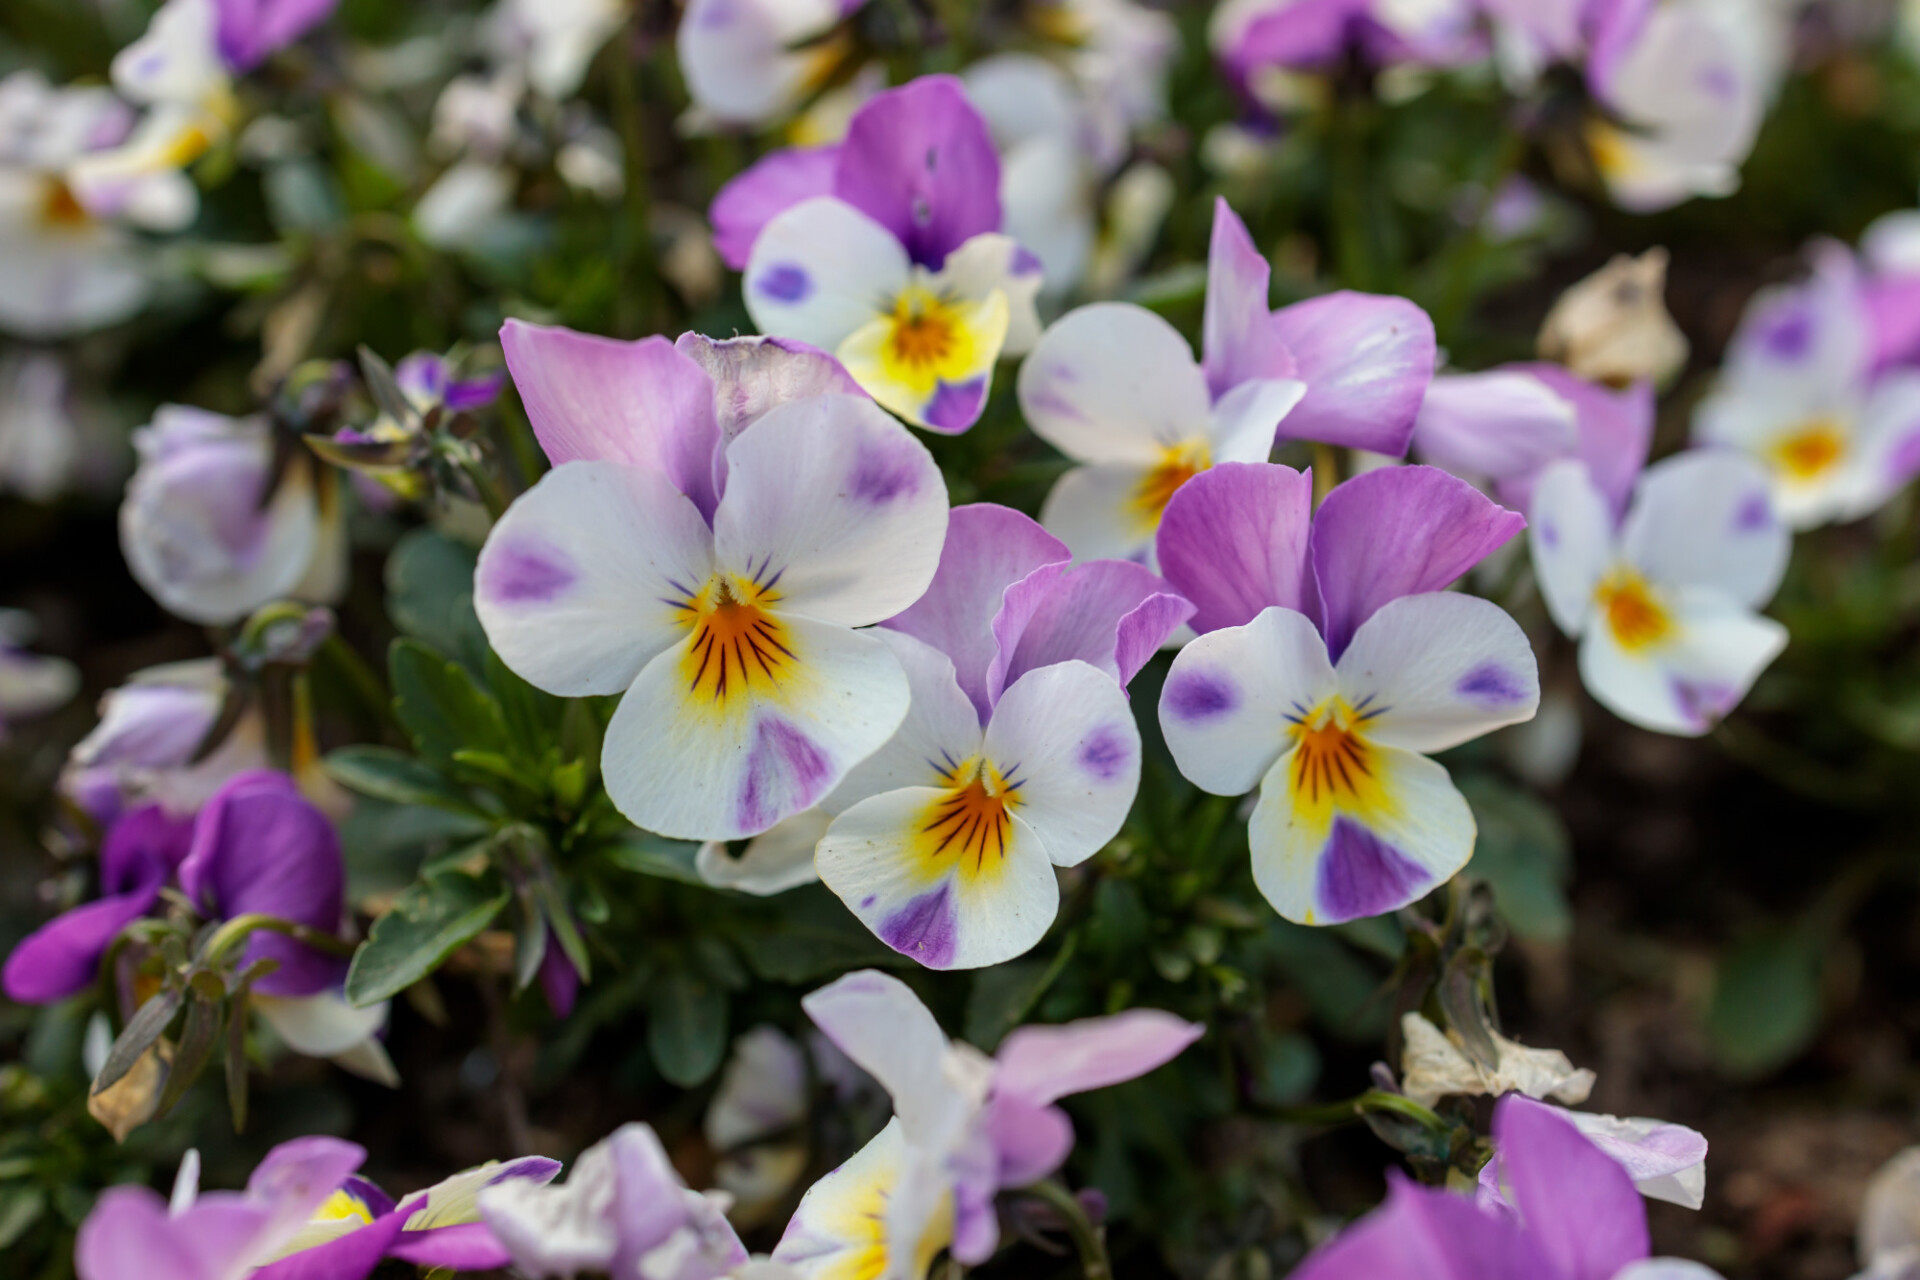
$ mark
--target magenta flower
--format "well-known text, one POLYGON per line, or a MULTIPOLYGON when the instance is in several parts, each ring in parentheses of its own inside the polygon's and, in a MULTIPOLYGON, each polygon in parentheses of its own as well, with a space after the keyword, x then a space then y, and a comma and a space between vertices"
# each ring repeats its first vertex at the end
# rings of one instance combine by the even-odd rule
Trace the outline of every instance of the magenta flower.
POLYGON ((1222 796, 1261 791, 1249 827, 1256 884, 1283 917, 1305 924, 1334 923, 1397 909, 1419 898, 1465 865, 1476 839, 1473 815, 1443 767, 1425 756, 1533 716, 1539 697, 1537 666, 1526 635, 1497 605, 1444 589, 1525 525, 1462 481, 1429 467, 1386 468, 1361 475, 1334 490, 1310 519, 1311 476, 1272 464, 1228 464, 1195 479, 1171 501, 1157 543, 1168 582, 1197 606, 1191 625, 1202 634, 1175 657, 1159 708, 1168 746, 1185 777, 1222 796))
POLYGON ((1485 32, 1479 26, 1477 0, 1447 0, 1410 6, 1377 0, 1232 0, 1219 6, 1209 28, 1209 42, 1217 59, 1237 86, 1259 100, 1263 72, 1331 70, 1351 55, 1377 67, 1409 62, 1434 67, 1455 66, 1485 56, 1489 47, 1485 32))
POLYGON ((880 634, 906 671, 913 698, 906 720, 888 742, 853 770, 822 806, 833 818, 813 858, 821 878, 885 944, 931 968, 971 968, 1002 962, 1034 947, 1055 919, 1059 894, 1054 868, 1083 863, 1119 831, 1137 790, 1140 738, 1124 692, 1125 684, 1193 609, 1137 563, 1101 560, 1070 568, 1068 549, 1029 518, 1005 507, 983 504, 953 510, 938 571, 925 596, 884 625, 880 634))
POLYGON ((1316 1251, 1294 1273, 1298 1280, 1713 1280, 1715 1273, 1691 1261, 1651 1258, 1645 1206, 1626 1169, 1551 1108, 1509 1095, 1495 1108, 1494 1135, 1517 1215, 1392 1175, 1387 1203, 1316 1251))

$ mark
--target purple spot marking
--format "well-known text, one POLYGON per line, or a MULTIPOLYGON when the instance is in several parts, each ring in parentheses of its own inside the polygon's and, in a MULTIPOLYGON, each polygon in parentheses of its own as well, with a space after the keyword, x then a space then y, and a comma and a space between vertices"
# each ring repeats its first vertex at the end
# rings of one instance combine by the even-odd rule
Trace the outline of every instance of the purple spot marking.
POLYGON ((1202 672, 1190 672, 1177 675, 1167 682, 1163 696, 1164 704, 1181 720, 1189 723, 1207 720, 1234 710, 1238 704, 1238 690, 1223 677, 1202 672))
POLYGON ((731 0, 714 0, 705 8, 700 25, 706 29, 719 29, 732 24, 738 16, 731 0))
POLYGON ((869 894, 862 899, 860 905, 863 910, 871 907, 877 899, 877 895, 869 894))
POLYGON ((486 561, 484 592, 497 601, 514 604, 551 602, 575 581, 576 572, 568 557, 556 548, 532 542, 502 544, 486 561))
POLYGON ((942 381, 923 413, 926 422, 935 429, 950 432, 964 431, 977 420, 984 406, 987 390, 987 381, 984 376, 956 384, 942 381))
POLYGON ((1103 726, 1083 739, 1080 747, 1079 762, 1085 770, 1102 781, 1110 782, 1120 777, 1131 756, 1128 745, 1119 733, 1109 726, 1103 726))
POLYGON ((1670 689, 1681 715, 1696 728, 1704 732, 1726 714, 1740 698, 1741 690, 1724 684, 1698 683, 1676 676, 1670 678, 1670 689))
POLYGON ((1731 99, 1738 90, 1738 77, 1726 66, 1717 66, 1708 69, 1697 78, 1698 85, 1704 92, 1725 102, 1731 99))
POLYGON ((1023 245, 1016 245, 1010 273, 1017 277, 1039 274, 1043 271, 1043 264, 1037 256, 1023 245))
POLYGON ((831 764, 822 750, 794 726, 772 716, 757 722, 737 809, 737 819, 743 830, 760 831, 816 802, 824 793, 831 778, 831 764))
POLYGON ((1469 671, 1457 684, 1456 691, 1460 696, 1485 705, 1496 705, 1516 703, 1526 698, 1526 690, 1510 671, 1497 663, 1487 662, 1469 671))
POLYGON ((1032 409, 1076 421, 1085 421, 1084 415, 1077 406, 1057 392, 1042 385, 1042 389, 1030 393, 1026 398, 1027 405, 1032 409))
POLYGON ((1381 914, 1409 904, 1433 882, 1430 873, 1365 827, 1343 815, 1336 815, 1329 840, 1321 854, 1316 894, 1329 924, 1381 914))
POLYGON ((919 491, 919 478, 915 464, 918 456, 906 449, 889 447, 875 442, 863 442, 858 451, 850 482, 851 495, 877 507, 903 496, 910 497, 919 491))
POLYGON ((882 922, 878 931, 882 942, 898 952, 911 957, 930 968, 946 968, 952 963, 957 947, 957 919, 951 896, 951 884, 944 881, 939 887, 910 901, 899 911, 882 922))
POLYGON ((810 276, 804 268, 792 263, 779 263, 771 267, 756 280, 755 288, 763 296, 782 303, 797 304, 809 296, 813 288, 810 276))
POLYGON ((1552 523, 1543 522, 1538 526, 1537 533, 1542 544, 1550 550, 1556 548, 1559 542, 1559 538, 1556 527, 1552 523))
POLYGON ((1735 526, 1737 531, 1745 533, 1759 532, 1771 529, 1775 523, 1769 496, 1763 491, 1755 491, 1747 496, 1740 506, 1736 515, 1735 526))
POLYGON ((1761 344, 1769 354, 1782 360, 1796 360, 1806 356, 1812 344, 1813 330, 1812 316, 1804 307, 1798 307, 1772 323, 1763 331, 1761 344))

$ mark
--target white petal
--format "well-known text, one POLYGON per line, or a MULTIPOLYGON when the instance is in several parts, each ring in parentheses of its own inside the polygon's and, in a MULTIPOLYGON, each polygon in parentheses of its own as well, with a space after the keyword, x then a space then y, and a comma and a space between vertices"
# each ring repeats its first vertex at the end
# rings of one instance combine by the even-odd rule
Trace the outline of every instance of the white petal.
POLYGON ((1557 626, 1569 636, 1581 635, 1591 612, 1594 592, 1613 557, 1613 519, 1606 500, 1594 484, 1583 462, 1565 460, 1549 465, 1536 486, 1529 512, 1529 545, 1539 587, 1557 626))
POLYGON ((1786 645, 1787 632, 1779 623, 1751 612, 1732 597, 1711 588, 1684 588, 1657 598, 1673 629, 1671 636, 1643 649, 1630 652, 1619 643, 1609 626, 1593 626, 1582 642, 1578 659, 1583 682, 1595 698, 1621 718, 1654 731, 1687 736, 1703 735, 1743 698, 1754 681, 1786 645))
POLYGON ((381 1041, 375 1037, 362 1041, 341 1053, 331 1056, 331 1062, 352 1074, 390 1088, 399 1088, 402 1079, 381 1041))
POLYGON ((1000 352, 1010 357, 1029 354, 1041 334, 1036 302, 1044 281, 1039 261, 1011 236, 989 233, 973 236, 950 252, 931 282, 934 291, 960 298, 985 298, 997 290, 1005 296, 1008 310, 1008 325, 1000 352))
POLYGON ((1043 503, 1040 515, 1042 527, 1066 544, 1077 562, 1101 559, 1145 560, 1151 567, 1151 550, 1159 513, 1145 513, 1137 500, 1151 473, 1147 464, 1119 462, 1076 467, 1067 471, 1056 482, 1043 503))
POLYGON ((870 969, 848 974, 802 999, 802 1007, 834 1044, 889 1092, 905 1138, 918 1144, 952 1136, 968 1113, 968 1100, 949 1082, 947 1067, 951 1045, 938 1023, 909 987, 897 978, 870 969))
POLYGON ((1160 719, 1167 743, 1183 775, 1203 789, 1220 795, 1238 795, 1252 789, 1289 747, 1289 718, 1306 714, 1336 690, 1336 676, 1320 634, 1303 614, 1272 606, 1244 626, 1223 628, 1194 639, 1176 655, 1161 694, 1160 719))
POLYGON ((815 856, 822 881, 888 946, 928 967, 938 969, 980 968, 1015 958, 1031 949, 1045 934, 1058 912, 1058 886, 1046 845, 1016 813, 1001 819, 998 827, 932 827, 948 814, 953 792, 937 787, 908 787, 862 801, 835 818, 815 856))
POLYGON ((1722 1280, 1721 1274, 1702 1264, 1688 1259, 1656 1257, 1633 1262, 1614 1275, 1613 1280, 1722 1280))
POLYGON ((696 853, 695 870, 705 884, 760 896, 772 896, 819 879, 814 866, 814 850, 830 823, 826 811, 815 808, 785 819, 764 833, 751 839, 738 858, 731 856, 723 842, 704 843, 696 853))
POLYGON ((741 286, 747 309, 762 333, 796 339, 829 351, 887 309, 911 277, 907 251, 886 228, 848 204, 831 197, 816 197, 789 208, 772 219, 754 242, 741 286))
POLYGON ((729 840, 757 835, 819 803, 858 762, 880 747, 896 730, 909 709, 909 691, 898 661, 877 637, 790 615, 777 619, 790 659, 778 666, 775 678, 765 683, 737 677, 735 687, 715 702, 709 684, 690 678, 699 668, 689 639, 655 657, 633 682, 607 729, 601 762, 609 794, 623 814, 642 828, 678 839, 729 840))
POLYGON ((1486 599, 1444 592, 1402 597, 1389 602, 1359 627, 1336 668, 1341 692, 1351 706, 1368 717, 1365 732, 1369 740, 1418 752, 1437 752, 1534 716, 1540 697, 1537 661, 1523 629, 1503 610, 1486 599))
POLYGON ((1848 484, 1838 514, 1841 519, 1855 519, 1875 511, 1911 481, 1920 464, 1920 372, 1896 368, 1882 375, 1876 382, 1863 409, 1848 484))
POLYGON ((1018 790, 1017 817, 1034 829, 1055 865, 1074 866, 1093 855, 1120 831, 1137 790, 1140 765, 1140 736, 1126 697, 1114 680, 1089 664, 1075 660, 1038 668, 1018 678, 1000 697, 986 732, 984 750, 1018 790))
POLYGON ((1003 158, 1001 191, 1005 230, 1014 240, 1031 251, 1043 263, 1044 275, 1043 292, 1050 298, 1063 297, 1077 285, 1085 273, 1095 240, 1094 187, 1082 153, 1071 135, 1042 134, 1013 147, 1003 158))
POLYGON ((1652 466, 1643 475, 1621 532, 1621 552, 1654 583, 1719 588, 1750 607, 1759 608, 1771 599, 1784 574, 1791 547, 1791 534, 1772 511, 1767 473, 1749 457, 1731 450, 1697 450, 1676 455, 1652 466))
POLYGON ((557 466, 512 505, 489 534, 475 573, 475 606, 490 643, 511 669, 542 689, 565 696, 608 694, 625 689, 652 658, 687 637, 687 614, 680 604, 702 590, 713 572, 712 537, 697 508, 661 474, 616 463, 582 461, 557 466))
POLYGON ((850 626, 868 625, 900 613, 922 595, 933 578, 945 537, 948 507, 944 479, 926 447, 869 399, 831 394, 777 406, 727 447, 728 486, 713 519, 716 555, 723 566, 776 588, 784 610, 850 626))
POLYGON ((980 752, 983 732, 974 705, 958 685, 951 659, 931 645, 890 629, 878 629, 873 633, 895 653, 906 675, 912 699, 908 715, 889 742, 854 768, 822 805, 828 814, 837 814, 864 799, 909 786, 938 786, 952 769, 980 752))
POLYGON ((1186 341, 1167 321, 1142 307, 1121 303, 1099 303, 1076 309, 1048 328, 1024 363, 1017 382, 1021 409, 1034 432, 1069 456, 1083 462, 1154 465, 1168 447, 1206 435, 1211 409, 1205 379, 1186 341))
POLYGON ((909 1144, 898 1117, 850 1159, 817 1182, 804 1195, 771 1260, 786 1265, 808 1280, 850 1280, 858 1276, 879 1280, 923 1280, 936 1254, 950 1242, 952 1227, 951 1193, 937 1182, 937 1153, 917 1151, 909 1144))
POLYGON ((141 103, 197 103, 226 85, 227 75, 217 43, 218 10, 214 0, 167 0, 152 18, 145 34, 115 55, 110 72, 114 87, 128 98, 141 103))
POLYGON ((1265 462, 1270 457, 1277 427, 1306 394, 1306 383, 1291 379, 1252 379, 1237 385, 1225 393, 1213 407, 1209 436, 1212 442, 1212 462, 1265 462))
POLYGON ((388 1004, 384 1002, 363 1009, 349 1004, 339 992, 323 992, 307 997, 278 997, 255 995, 248 1002, 292 1051, 310 1057, 334 1057, 375 1036, 387 1022, 388 1004))
POLYGON ((804 96, 808 80, 821 61, 816 56, 788 51, 798 42, 829 29, 840 16, 835 0, 691 0, 677 28, 676 41, 679 64, 692 99, 719 120, 739 124, 757 124, 776 120, 804 96))
POLYGON ((809 1111, 808 1072, 804 1050, 788 1035, 774 1026, 761 1023, 735 1039, 732 1051, 703 1123, 703 1133, 712 1149, 722 1152, 762 1138, 774 1136, 805 1119, 809 1111))

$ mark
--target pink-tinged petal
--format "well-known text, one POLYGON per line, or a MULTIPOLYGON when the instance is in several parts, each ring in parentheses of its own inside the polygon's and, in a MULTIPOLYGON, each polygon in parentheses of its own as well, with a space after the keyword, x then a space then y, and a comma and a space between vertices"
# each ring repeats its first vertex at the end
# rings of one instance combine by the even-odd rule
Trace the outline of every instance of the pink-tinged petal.
POLYGON ((1068 1116, 1058 1107, 1033 1102, 997 1087, 988 1104, 985 1120, 986 1134, 998 1158, 998 1183, 1004 1187, 1025 1187, 1052 1174, 1062 1165, 1074 1146, 1074 1132, 1068 1116))
POLYGON ((1471 1200, 1447 1191, 1417 1186, 1395 1172, 1390 1174, 1387 1202, 1310 1255, 1293 1274, 1296 1280, 1561 1280, 1521 1227, 1477 1208, 1471 1200))
POLYGON ((1611 1280, 1625 1265, 1648 1256, 1649 1246, 1645 1207, 1627 1172, 1549 1107, 1518 1105, 1511 1095, 1495 1109, 1494 1131, 1505 1165, 1514 1200, 1528 1231, 1553 1268, 1552 1274, 1571 1280, 1611 1280))
POLYGON ((1292 743, 1288 733, 1289 719, 1310 711, 1336 690, 1335 671, 1314 623, 1300 613, 1278 607, 1267 609, 1245 625, 1212 631, 1188 643, 1175 658, 1161 694, 1160 719, 1166 741, 1182 774, 1204 790, 1223 795, 1240 795, 1252 789, 1292 743))
POLYGON ((1920 356, 1920 274, 1910 270, 1869 279, 1861 285, 1861 302, 1872 334, 1873 368, 1878 371, 1897 365, 1911 363, 1920 356))
POLYGON ((222 59, 231 71, 240 72, 251 70, 272 53, 292 43, 330 16, 340 0, 214 0, 217 13, 217 42, 222 59))
POLYGON ((1430 466, 1382 468, 1353 478, 1328 495, 1313 519, 1310 556, 1319 597, 1321 626, 1330 653, 1337 659, 1360 624, 1388 601, 1402 596, 1443 590, 1525 527, 1526 518, 1498 506, 1464 481, 1430 466))
POLYGON ((1200 474, 1181 487, 1167 504, 1157 537, 1158 562, 1168 583, 1196 606, 1190 625, 1199 633, 1245 624, 1271 605, 1307 613, 1315 596, 1307 567, 1312 495, 1311 474, 1268 463, 1225 463, 1200 474))
POLYGON ((1209 254, 1208 275, 1203 324, 1203 365, 1210 394, 1216 399, 1241 382, 1258 379, 1293 379, 1299 373, 1295 358, 1276 327, 1269 306, 1270 264, 1254 245, 1246 227, 1222 197, 1216 199, 1209 254))
POLYGON ((1017 793, 1014 812, 1038 834, 1053 864, 1072 867, 1094 855, 1121 830, 1137 790, 1141 755, 1139 732, 1123 693, 1110 677, 1083 662, 1067 661, 1029 671, 1012 684, 998 701, 981 748, 1017 793))
POLYGON ((1337 666, 1341 689, 1349 704, 1368 713, 1367 739, 1424 753, 1439 752, 1504 726, 1533 718, 1540 696, 1537 662, 1527 635, 1503 609, 1487 600, 1462 594, 1441 592, 1403 597, 1387 603, 1360 627, 1337 666))
POLYGON ((309 1249, 301 1250, 269 1263, 252 1274, 251 1280, 365 1280, 388 1254, 391 1246, 402 1237, 404 1214, 388 1213, 367 1225, 309 1249))
POLYGON ((1268 461, 1279 425, 1304 397, 1306 389, 1304 382, 1288 379, 1255 379, 1233 386, 1214 403, 1209 429, 1214 463, 1268 461))
POLYGON ((972 236, 1001 230, 1000 165, 986 122, 968 100, 960 81, 949 75, 929 75, 877 94, 854 113, 841 149, 833 193, 888 228, 918 264, 938 270, 948 254, 972 236))
POLYGON ((699 510, 661 472, 610 462, 572 462, 554 468, 514 503, 489 532, 474 575, 474 605, 490 644, 511 669, 540 688, 565 696, 604 695, 624 690, 652 657, 684 639, 689 618, 681 606, 704 588, 714 569, 711 533, 699 510))
POLYGON ((1660 0, 1612 0, 1608 3, 1589 6, 1585 18, 1591 26, 1587 65, 1587 81, 1593 92, 1605 102, 1611 99, 1615 78, 1622 62, 1636 46, 1643 34, 1649 17, 1660 0))
POLYGON ((1340 59, 1367 32, 1370 0, 1300 0, 1266 12, 1248 24, 1231 50, 1228 63, 1243 76, 1259 68, 1272 67, 1298 70, 1324 67, 1340 59))
POLYGON ((1412 449, 1420 459, 1469 479, 1505 479, 1531 475, 1552 460, 1575 453, 1579 438, 1575 408, 1534 376, 1503 368, 1482 373, 1437 376, 1428 389, 1416 422, 1412 449))
POLYGON ((784 210, 812 197, 833 195, 840 153, 838 145, 825 147, 781 149, 770 153, 721 186, 710 207, 709 220, 713 228, 715 249, 730 268, 744 271, 754 243, 767 223, 784 210))
POLYGON ((1692 1128, 1653 1119, 1567 1111, 1557 1113, 1575 1125, 1594 1145, 1624 1168, 1642 1196, 1698 1210, 1704 1203, 1706 1174, 1705 1163, 1709 1148, 1707 1138, 1692 1128))
POLYGON ((675 32, 678 65, 697 110, 728 126, 773 124, 797 106, 842 59, 835 40, 823 40, 850 8, 833 0, 689 0, 675 32))
POLYGON ((660 336, 627 342, 509 319, 501 330, 504 354, 538 440, 554 465, 583 460, 622 463, 662 474, 708 517, 714 509, 713 454, 720 444, 711 379, 701 367, 660 336))
POLYGON ((712 382, 717 421, 723 442, 729 443, 773 408, 790 401, 828 394, 864 395, 856 382, 831 354, 796 340, 748 336, 716 340, 690 331, 676 339, 675 349, 702 367, 712 382))
POLYGON ((952 508, 938 568, 924 596, 883 625, 909 635, 943 652, 953 663, 956 678, 983 721, 991 712, 987 673, 998 651, 991 625, 1009 589, 1042 566, 1070 561, 1069 548, 1026 515, 1000 505, 983 503, 952 508))
POLYGON ((1280 425, 1280 436, 1363 449, 1395 457, 1405 455, 1417 415, 1435 369, 1437 350, 1432 321, 1421 308, 1404 298, 1341 291, 1288 306, 1274 313, 1274 330, 1295 358, 1297 377, 1308 385, 1305 397, 1280 425))
POLYGON ((446 1268, 456 1271, 487 1271, 507 1267, 513 1262, 512 1255, 484 1223, 472 1222, 420 1230, 401 1231, 387 1255, 424 1268, 446 1268))
POLYGON ((1025 1026, 1010 1033, 995 1056, 1000 1068, 995 1077, 995 1094, 1017 1097, 1036 1105, 1046 1105, 1070 1094, 1095 1090, 1143 1076, 1176 1057, 1204 1034, 1205 1028, 1162 1010, 1141 1008, 1106 1017, 1050 1026, 1025 1026))
POLYGON ((1762 608, 1772 598, 1786 570, 1792 535, 1773 508, 1768 473, 1750 456, 1737 450, 1692 450, 1663 460, 1645 472, 1621 532, 1621 553, 1653 582, 1678 586, 1716 587, 1751 608, 1762 608))
POLYGON ((715 558, 729 571, 778 587, 779 609, 846 626, 866 626, 897 615, 924 594, 936 572, 949 520, 944 476, 925 446, 872 400, 830 394, 776 407, 728 448, 729 488, 715 516, 715 558))
MULTIPOLYGON (((1584 380, 1560 366, 1543 362, 1508 366, 1508 370, 1534 377, 1575 408, 1578 440, 1573 455, 1586 464, 1597 486, 1608 500, 1616 519, 1623 510, 1648 457, 1655 420, 1655 394, 1651 382, 1641 381, 1618 391, 1584 380)), ((1517 510, 1528 509, 1538 473, 1503 483, 1499 488, 1502 499, 1517 510)))
POLYGON ((987 692, 992 702, 1025 672, 1076 658, 1093 666, 1123 685, 1192 612, 1191 605, 1171 592, 1164 580, 1141 565, 1120 560, 1098 560, 1076 566, 1061 564, 1045 565, 1006 590, 1004 604, 991 623, 997 652, 987 674, 987 692))
POLYGON ((209 1277, 243 1274, 272 1216, 269 1207, 239 1203, 237 1196, 207 1197, 179 1218, 170 1217, 166 1201, 147 1187, 115 1186, 102 1193, 79 1230, 73 1261, 79 1280, 205 1280, 209 1277))
POLYGON ((1875 382, 1861 414, 1857 463, 1854 476, 1838 512, 1840 519, 1855 519, 1880 508, 1920 472, 1920 373, 1906 368, 1883 373, 1875 382))
POLYGON ((906 1137, 912 1142, 950 1133, 967 1105, 945 1073, 950 1043, 931 1013, 903 981, 874 970, 861 970, 846 975, 801 999, 803 1008, 830 1041, 887 1089, 906 1137))

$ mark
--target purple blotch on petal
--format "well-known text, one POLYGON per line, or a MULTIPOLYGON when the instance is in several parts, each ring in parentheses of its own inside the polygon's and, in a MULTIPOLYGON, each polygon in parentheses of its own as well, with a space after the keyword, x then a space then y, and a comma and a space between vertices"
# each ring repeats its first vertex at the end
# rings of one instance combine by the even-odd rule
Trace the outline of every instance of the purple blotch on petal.
POLYGON ((1039 274, 1043 271, 1043 264, 1037 256, 1023 245, 1016 246, 1011 266, 1011 274, 1016 277, 1039 274))
POLYGON ((510 603, 543 603, 552 601, 575 582, 576 572, 568 557, 556 548, 533 542, 503 544, 488 558, 484 591, 494 600, 510 603))
POLYGON ((1103 781, 1112 781, 1121 775, 1129 759, 1130 754, 1127 743, 1121 735, 1109 726, 1103 726, 1086 737, 1080 745, 1079 762, 1087 772, 1103 781))
POLYGON ((1555 549, 1558 545, 1559 539, 1557 531, 1554 525, 1544 521, 1536 526, 1536 533, 1542 544, 1549 549, 1555 549))
POLYGON ((740 826, 747 831, 761 831, 815 803, 825 792, 832 775, 830 762, 824 752, 797 728, 778 718, 768 717, 758 721, 747 764, 745 780, 738 803, 737 816, 740 826))
POLYGON ((1761 490, 1750 494, 1739 507, 1736 515, 1735 528, 1741 532, 1758 532, 1771 529, 1774 524, 1773 511, 1767 494, 1761 490))
POLYGON ((882 941, 891 948, 931 968, 943 968, 951 964, 956 951, 957 920, 949 882, 943 882, 939 887, 908 902, 902 909, 883 921, 878 932, 882 941))
POLYGON ((1329 839, 1321 855, 1316 895, 1329 923, 1378 915, 1409 904, 1433 882, 1430 873, 1368 829, 1342 814, 1335 817, 1329 839))
POLYGON ((871 907, 877 899, 877 895, 871 894, 867 894, 862 900, 860 905, 863 910, 871 907))
POLYGON ((964 431, 976 421, 983 409, 987 391, 987 382, 983 376, 955 384, 942 381, 923 412, 923 416, 929 427, 949 433, 964 431))
POLYGON ((1696 682, 1673 676, 1670 681, 1672 694, 1682 714, 1697 728, 1704 731, 1723 717, 1739 700, 1742 691, 1734 687, 1722 684, 1696 682))
POLYGON ((852 496, 875 506, 917 493, 919 487, 918 456, 915 452, 869 441, 862 444, 856 458, 850 484, 852 496))
POLYGON ((1168 681, 1164 695, 1165 705, 1180 719, 1187 722, 1201 721, 1230 712, 1239 704, 1238 690, 1223 677, 1203 672, 1190 672, 1177 675, 1168 681))
POLYGON ((773 266, 757 278, 754 288, 763 296, 782 303, 795 304, 805 299, 811 293, 813 286, 809 275, 804 268, 792 263, 781 263, 773 266))
POLYGON ((1475 667, 1464 675, 1455 688, 1460 696, 1485 705, 1500 705, 1516 703, 1526 698, 1528 691, 1511 671, 1497 663, 1488 662, 1475 667))
POLYGON ((1767 328, 1761 338, 1762 345, 1769 354, 1784 360, 1796 360, 1806 355, 1811 345, 1813 333, 1813 319, 1804 307, 1794 309, 1767 328))

